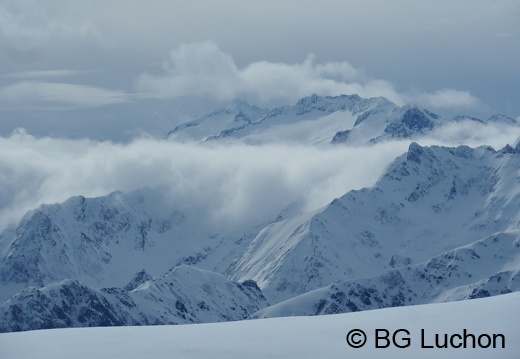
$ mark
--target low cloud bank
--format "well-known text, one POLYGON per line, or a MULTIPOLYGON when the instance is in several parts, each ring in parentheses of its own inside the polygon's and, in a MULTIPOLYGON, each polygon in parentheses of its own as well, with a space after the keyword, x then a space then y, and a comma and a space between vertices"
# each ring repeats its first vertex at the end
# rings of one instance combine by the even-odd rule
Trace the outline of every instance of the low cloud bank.
POLYGON ((5 138, 0 138, 0 202, 0 226, 15 222, 27 211, 43 203, 61 202, 74 195, 95 196, 105 195, 115 190, 130 191, 144 187, 165 188, 175 207, 200 217, 216 227, 223 226, 251 225, 275 218, 282 209, 296 201, 300 202, 302 210, 316 209, 351 189, 372 185, 385 167, 398 155, 406 151, 407 143, 391 143, 362 148, 330 147, 326 148, 294 146, 279 144, 256 146, 237 145, 233 146, 182 144, 150 139, 138 139, 126 145, 85 140, 67 140, 51 138, 36 138, 20 130, 5 138))
MULTIPOLYGON (((351 190, 372 186, 390 163, 398 156, 406 152, 410 141, 392 141, 370 146, 351 147, 345 146, 305 146, 281 144, 268 144, 259 146, 218 144, 202 145, 164 141, 151 138, 137 139, 127 144, 86 140, 71 140, 52 138, 37 138, 20 129, 8 137, 0 137, 0 228, 18 222, 25 212, 43 203, 62 202, 71 196, 82 195, 87 197, 102 196, 116 190, 127 192, 146 187, 162 189, 176 209, 198 217, 217 230, 235 227, 246 227, 274 219, 287 206, 296 203, 299 210, 306 211, 316 209, 351 190)), ((417 141, 422 145, 438 144, 452 146, 466 144, 471 146, 490 145, 497 149, 516 142, 520 136, 520 127, 495 124, 479 124, 469 120, 458 122, 435 131, 428 137, 417 141)))

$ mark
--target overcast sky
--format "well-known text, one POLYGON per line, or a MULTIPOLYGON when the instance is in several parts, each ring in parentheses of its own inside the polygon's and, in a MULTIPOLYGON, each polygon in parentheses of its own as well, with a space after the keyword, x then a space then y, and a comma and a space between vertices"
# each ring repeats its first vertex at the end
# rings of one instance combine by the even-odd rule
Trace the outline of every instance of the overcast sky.
POLYGON ((142 130, 158 136, 182 121, 237 97, 262 106, 290 104, 309 94, 337 95, 343 93, 357 93, 363 97, 384 96, 399 104, 412 102, 441 113, 483 115, 502 113, 515 118, 520 115, 520 0, 465 0, 449 1, 385 0, 259 1, 237 0, 109 0, 0 0, 0 99, 1 119, 0 134, 5 135, 21 125, 33 133, 120 139, 137 135, 142 130))

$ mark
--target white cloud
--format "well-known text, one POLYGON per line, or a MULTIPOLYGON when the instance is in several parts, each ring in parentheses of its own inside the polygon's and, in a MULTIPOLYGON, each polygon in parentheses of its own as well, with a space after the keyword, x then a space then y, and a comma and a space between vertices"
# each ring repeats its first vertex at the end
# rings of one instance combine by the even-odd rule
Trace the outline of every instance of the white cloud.
POLYGON ((314 55, 309 55, 303 62, 290 64, 261 61, 254 62, 242 68, 238 67, 231 56, 221 51, 214 42, 184 44, 171 51, 169 61, 163 64, 163 73, 157 75, 143 74, 136 80, 137 92, 156 97, 205 96, 226 100, 238 97, 260 104, 264 104, 274 101, 287 101, 292 102, 310 94, 331 95, 356 93, 363 97, 371 97, 384 96, 397 103, 402 103, 402 98, 387 81, 368 78, 362 70, 355 68, 347 62, 330 62, 316 65, 314 55))
POLYGON ((28 107, 42 105, 52 105, 65 106, 65 108, 76 108, 97 107, 112 104, 127 102, 128 95, 119 91, 113 91, 90 86, 63 83, 47 82, 22 82, 16 84, 8 85, 0 88, 0 102, 5 106, 17 106, 28 107))
MULTIPOLYGON (((136 139, 127 145, 87 140, 70 140, 32 137, 20 129, 8 138, 0 137, 0 229, 7 224, 18 221, 25 212, 43 203, 61 202, 74 195, 83 195, 89 197, 104 195, 116 190, 127 192, 145 187, 165 189, 165 195, 172 198, 172 206, 196 217, 216 230, 255 225, 274 218, 288 205, 298 201, 301 210, 314 210, 351 190, 373 185, 385 168, 393 159, 407 150, 410 141, 395 141, 354 148, 341 146, 306 146, 271 144, 261 146, 177 143, 152 139, 136 139)), ((502 125, 480 125, 472 121, 462 121, 440 129, 427 138, 420 140, 421 145, 455 145, 466 144, 475 147, 486 143, 498 149, 509 143, 514 144, 520 136, 520 128, 502 125)))
POLYGON ((508 125, 503 123, 492 123, 486 124, 477 122, 470 120, 462 120, 455 122, 449 123, 433 131, 420 143, 431 144, 443 144, 451 146, 455 146, 464 144, 473 147, 477 147, 481 145, 489 145, 496 149, 500 149, 507 144, 513 145, 520 136, 520 127, 508 125))
POLYGON ((1 76, 0 77, 4 78, 21 79, 49 78, 64 77, 91 73, 96 71, 88 70, 79 70, 62 69, 58 70, 49 70, 29 71, 6 74, 1 76))
POLYGON ((467 91, 462 91, 446 88, 448 89, 443 89, 430 94, 425 93, 416 95, 415 101, 428 108, 442 109, 446 109, 469 108, 478 106, 480 101, 477 98, 467 91))
POLYGON ((144 95, 161 98, 195 96, 225 100, 240 98, 248 100, 256 104, 266 105, 275 102, 291 103, 313 93, 321 95, 356 94, 366 98, 383 96, 400 106, 411 101, 435 110, 476 107, 480 101, 467 91, 461 91, 454 89, 442 89, 433 93, 409 93, 397 91, 391 83, 382 79, 375 79, 369 76, 361 69, 357 69, 347 62, 338 62, 316 63, 315 56, 311 53, 302 63, 277 63, 265 61, 255 61, 241 68, 237 66, 232 56, 224 52, 213 42, 185 44, 171 51, 168 61, 163 64, 161 74, 142 74, 136 81, 136 90, 144 95))
POLYGON ((407 144, 403 142, 361 148, 331 147, 324 148, 280 145, 252 146, 204 146, 146 139, 136 140, 126 145, 82 140, 77 141, 45 138, 36 139, 21 130, 6 138, 0 138, 0 200, 0 225, 19 220, 24 213, 40 204, 61 202, 74 195, 96 196, 103 195, 115 190, 130 191, 144 187, 166 188, 176 208, 195 216, 217 229, 222 226, 228 228, 257 224, 274 218, 288 205, 295 201, 302 201, 302 209, 315 209, 352 189, 373 184, 383 169, 393 158, 406 150, 407 144))
POLYGON ((187 45, 181 45, 178 49, 171 51, 169 61, 163 64, 164 74, 157 76, 146 74, 141 75, 137 81, 137 90, 158 97, 201 96, 208 95, 212 97, 227 99, 234 97, 240 84, 239 73, 231 56, 220 51, 214 43, 209 42, 187 45))

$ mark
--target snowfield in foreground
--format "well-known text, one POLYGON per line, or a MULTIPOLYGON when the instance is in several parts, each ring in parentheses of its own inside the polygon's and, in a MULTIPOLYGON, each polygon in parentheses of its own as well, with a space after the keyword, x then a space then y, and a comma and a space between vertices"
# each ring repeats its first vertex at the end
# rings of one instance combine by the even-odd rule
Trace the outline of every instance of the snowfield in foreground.
MULTIPOLYGON (((350 358, 448 358, 520 358, 520 331, 517 326, 520 310, 520 292, 493 297, 457 302, 393 308, 327 316, 281 318, 220 323, 171 326, 136 327, 85 328, 47 330, 0 334, 0 357, 4 359, 67 358, 150 358, 350 358), (354 329, 363 330, 368 336, 363 348, 352 349, 347 343, 347 334, 354 329), (467 336, 466 343, 467 348, 434 349, 436 334, 443 343, 445 333, 451 338, 453 346, 463 345, 464 329, 467 336), (408 330, 399 332, 395 336, 397 346, 406 346, 409 338, 410 346, 398 349, 392 342, 392 333, 400 329, 408 330), (383 339, 385 333, 382 328, 390 332, 389 341, 383 339), (473 340, 470 335, 474 335, 477 348, 473 348, 473 340), (376 342, 376 332, 379 328, 379 338, 376 342), (481 345, 489 348, 479 348, 479 336, 481 345)), ((357 343, 362 337, 354 335, 353 340, 357 343)))

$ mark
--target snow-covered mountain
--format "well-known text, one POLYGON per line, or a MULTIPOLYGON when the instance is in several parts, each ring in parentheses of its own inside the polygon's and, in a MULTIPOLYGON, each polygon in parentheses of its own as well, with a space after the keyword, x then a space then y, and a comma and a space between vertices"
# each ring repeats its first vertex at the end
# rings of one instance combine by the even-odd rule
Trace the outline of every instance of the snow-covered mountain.
POLYGON ((167 137, 179 140, 190 140, 201 141, 206 140, 211 136, 227 131, 231 131, 248 125, 249 124, 258 122, 268 111, 268 110, 253 106, 242 100, 236 99, 225 107, 216 110, 208 114, 202 116, 192 121, 187 122, 178 126, 167 134, 167 137))
POLYGON ((76 280, 68 279, 39 288, 30 287, 0 304, 0 332, 55 328, 105 326, 203 323, 245 319, 254 312, 269 304, 254 282, 248 281, 241 284, 229 281, 221 275, 181 264, 166 275, 148 280, 130 292, 119 288, 93 289, 76 280))
POLYGON ((515 148, 508 146, 498 152, 485 146, 474 149, 464 146, 454 148, 424 147, 412 142, 407 153, 396 159, 373 188, 350 192, 319 210, 269 225, 261 231, 241 257, 237 258, 227 274, 236 280, 251 279, 256 281, 266 296, 275 303, 342 280, 379 276, 394 268, 419 264, 448 251, 473 243, 498 233, 510 233, 515 237, 520 229, 520 188, 518 181, 520 174, 520 145, 515 148))
POLYGON ((475 242, 444 253, 418 265, 397 268, 375 277, 354 279, 333 284, 301 295, 264 309, 254 314, 252 318, 330 314, 352 312, 390 307, 463 300, 499 295, 520 290, 520 232, 514 233, 498 233, 475 242))
POLYGON ((73 197, 60 204, 44 205, 26 214, 14 231, 7 231, 2 234, 2 242, 8 244, 0 262, 0 300, 4 300, 27 286, 41 287, 67 279, 74 279, 93 287, 123 287, 145 268, 146 279, 163 275, 176 266, 185 264, 201 266, 201 262, 207 262, 210 269, 231 253, 230 248, 225 248, 223 236, 215 233, 197 218, 188 216, 176 208, 174 200, 170 200, 162 189, 143 189, 126 194, 118 191, 98 198, 73 197))
POLYGON ((8 248, 3 251, 0 266, 0 331, 11 331, 65 327, 194 323, 244 319, 269 304, 253 281, 233 282, 218 274, 200 268, 220 265, 241 246, 232 239, 214 233, 197 218, 191 218, 175 208, 175 201, 169 200, 162 189, 143 189, 126 194, 118 191, 98 198, 73 197, 60 204, 44 205, 26 214, 15 230, 7 230, 1 234, 2 244, 8 248))
POLYGON ((371 143, 391 139, 415 139, 447 124, 465 120, 480 123, 491 122, 518 125, 515 120, 503 115, 494 115, 486 121, 466 116, 458 116, 454 118, 447 118, 411 104, 399 106, 382 97, 365 99, 356 95, 326 96, 313 95, 302 99, 293 106, 284 106, 272 109, 260 109, 241 100, 236 100, 223 108, 178 126, 167 134, 167 139, 184 141, 240 141, 251 144, 269 143, 282 141, 304 144, 340 143, 357 144, 371 143))
POLYGON ((5 325, 2 330, 24 330, 33 328, 100 325, 186 323, 243 319, 256 312, 256 316, 282 316, 297 313, 309 315, 462 299, 499 294, 518 290, 520 214, 520 144, 496 151, 490 147, 424 147, 412 142, 408 151, 393 162, 373 187, 349 192, 320 209, 292 216, 287 213, 278 221, 245 235, 215 234, 198 217, 187 215, 175 208, 175 199, 166 199, 160 189, 146 189, 126 194, 119 192, 96 198, 74 197, 60 204, 44 205, 26 214, 15 230, 4 231, 0 236, 4 248, 0 262, 0 317, 5 325))

